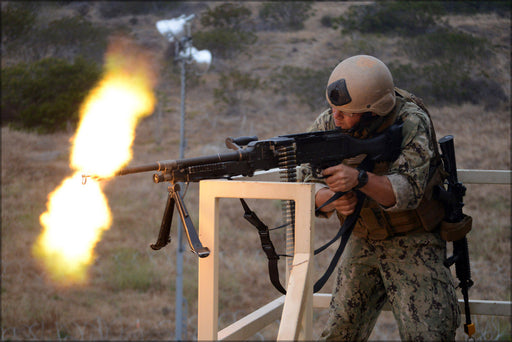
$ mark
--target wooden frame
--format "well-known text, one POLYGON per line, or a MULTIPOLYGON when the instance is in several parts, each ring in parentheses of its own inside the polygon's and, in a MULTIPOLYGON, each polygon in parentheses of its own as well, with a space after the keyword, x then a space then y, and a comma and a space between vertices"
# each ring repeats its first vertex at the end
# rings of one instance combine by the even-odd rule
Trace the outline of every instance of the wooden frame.
MULTIPOLYGON (((314 227, 314 185, 306 183, 292 183, 213 180, 200 181, 199 188, 200 195, 199 206, 199 236, 203 244, 210 249, 210 254, 207 258, 199 259, 198 322, 198 340, 206 340, 211 341, 219 339, 218 332, 218 262, 219 240, 218 224, 219 216, 218 206, 220 198, 249 198, 295 200, 295 241, 294 256, 287 286, 287 295, 285 299, 281 317, 281 322, 286 320, 287 324, 281 324, 278 335, 278 340, 312 339, 312 304, 313 293, 310 272, 311 268, 310 263, 313 253, 312 239, 314 227)), ((262 329, 260 325, 253 325, 252 329, 257 328, 262 329)))

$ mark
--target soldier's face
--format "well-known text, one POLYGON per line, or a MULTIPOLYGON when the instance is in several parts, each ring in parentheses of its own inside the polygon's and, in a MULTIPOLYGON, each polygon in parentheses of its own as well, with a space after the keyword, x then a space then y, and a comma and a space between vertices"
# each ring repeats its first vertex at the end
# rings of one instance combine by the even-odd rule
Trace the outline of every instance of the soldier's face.
POLYGON ((342 129, 350 129, 354 127, 360 120, 363 113, 346 113, 341 111, 335 107, 333 105, 332 109, 332 113, 334 121, 336 126, 342 129))

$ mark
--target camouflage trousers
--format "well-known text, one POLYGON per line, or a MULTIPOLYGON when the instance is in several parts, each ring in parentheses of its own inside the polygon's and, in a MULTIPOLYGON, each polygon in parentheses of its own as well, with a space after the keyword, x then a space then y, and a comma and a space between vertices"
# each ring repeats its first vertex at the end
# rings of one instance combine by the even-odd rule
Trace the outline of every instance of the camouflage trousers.
POLYGON ((421 231, 380 241, 370 240, 352 236, 347 245, 338 268, 338 277, 330 305, 330 312, 326 328, 321 336, 321 340, 352 341, 364 341, 368 340, 380 312, 385 303, 389 302, 398 326, 402 341, 455 341, 455 331, 460 323, 460 309, 458 305, 455 289, 450 271, 442 264, 446 257, 446 242, 437 234, 421 231))

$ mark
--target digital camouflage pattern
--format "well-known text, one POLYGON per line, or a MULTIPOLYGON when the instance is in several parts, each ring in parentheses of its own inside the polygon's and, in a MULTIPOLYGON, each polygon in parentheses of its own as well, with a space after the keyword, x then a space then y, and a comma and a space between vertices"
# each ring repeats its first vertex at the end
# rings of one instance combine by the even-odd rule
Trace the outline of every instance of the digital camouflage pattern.
POLYGON ((380 241, 364 239, 352 236, 347 245, 341 260, 336 284, 330 305, 330 313, 326 328, 321 337, 322 340, 352 341, 366 341, 369 337, 384 303, 389 302, 400 332, 400 336, 403 341, 454 341, 455 331, 460 323, 460 310, 450 272, 443 264, 446 254, 446 244, 437 233, 429 233, 421 231, 380 241))
MULTIPOLYGON (((402 235, 398 235, 381 240, 373 240, 352 235, 343 254, 338 270, 338 277, 331 302, 329 319, 325 330, 322 334, 322 340, 368 340, 377 318, 384 304, 389 302, 398 325, 402 340, 423 341, 439 341, 454 340, 456 327, 460 324, 460 311, 450 270, 442 264, 446 257, 446 242, 441 239, 438 232, 428 232, 421 229, 402 235)), ((389 177, 397 201, 395 206, 381 209, 391 212, 415 209, 422 199, 428 179, 430 163, 437 143, 428 114, 413 102, 397 94, 396 105, 392 112, 384 117, 378 117, 368 128, 348 133, 359 138, 371 137, 399 118, 403 121, 401 152, 397 160, 373 172, 389 177)), ((314 131, 331 130, 336 128, 329 109, 319 115, 309 130, 314 131)), ((298 171, 301 181, 323 183, 321 179, 315 178, 306 165, 298 171)), ((355 167, 363 159, 356 157, 343 162, 355 167)))

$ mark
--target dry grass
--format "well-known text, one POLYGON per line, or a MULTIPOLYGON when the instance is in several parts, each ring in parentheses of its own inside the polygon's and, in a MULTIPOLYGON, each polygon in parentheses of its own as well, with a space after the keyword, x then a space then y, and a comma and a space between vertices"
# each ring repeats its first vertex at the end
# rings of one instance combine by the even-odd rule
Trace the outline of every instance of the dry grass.
MULTIPOLYGON (((49 281, 30 254, 31 246, 40 232, 39 215, 46 210, 46 197, 70 172, 68 165, 71 132, 52 135, 38 135, 1 128, 2 237, 1 294, 2 340, 61 340, 169 340, 174 338, 175 320, 174 306, 177 236, 175 224, 172 231, 173 243, 157 253, 148 247, 156 238, 167 194, 165 185, 154 185, 149 174, 121 177, 110 182, 105 189, 115 221, 97 246, 88 284, 79 287, 61 288, 49 281)), ((210 97, 216 82, 215 74, 206 74, 200 86, 187 90, 187 157, 209 154, 222 150, 225 137, 257 134, 262 138, 303 131, 316 116, 292 97, 281 94, 258 93, 257 109, 247 108, 246 120, 219 115, 210 97)), ((242 217, 242 208, 237 200, 221 200, 220 315, 221 328, 277 297, 279 293, 272 288, 268 279, 266 259, 260 248, 257 233, 242 217)), ((469 237, 474 287, 469 291, 472 299, 510 300, 510 254, 510 210, 511 206, 510 185, 468 185, 465 212, 474 217, 474 227, 469 237)), ((510 169, 510 107, 488 113, 482 106, 466 105, 431 109, 439 137, 454 133, 459 169, 510 169)), ((259 70, 268 77, 279 63, 309 66, 315 64, 334 65, 340 57, 337 49, 328 48, 328 43, 341 46, 349 39, 332 30, 320 35, 319 18, 326 13, 336 15, 346 9, 345 5, 318 3, 316 17, 307 22, 307 31, 294 33, 262 33, 258 46, 252 48, 252 60, 237 63, 249 70, 259 70)), ((179 88, 166 91, 166 103, 161 121, 156 115, 143 121, 137 129, 133 165, 177 157, 179 138, 179 88)), ((197 258, 191 253, 185 253, 184 289, 188 305, 188 327, 185 339, 196 339, 197 307, 197 258)), ((474 317, 481 339, 497 339, 511 333, 510 322, 506 319, 474 317)), ((251 200, 250 205, 268 225, 280 225, 280 203, 275 201, 251 200)), ((394 340, 399 338, 391 313, 383 313, 371 337, 375 340, 394 340)), ((327 240, 337 231, 337 221, 316 220, 316 246, 327 240)), ((194 221, 198 221, 198 185, 192 184, 188 190, 186 202, 194 221)), ((317 266, 315 278, 324 270, 335 248, 314 259, 317 266)), ((315 311, 314 334, 318 336, 326 319, 326 310, 315 311)), ((277 321, 253 339, 275 339, 278 325, 277 321)), ((278 250, 284 253, 283 234, 275 231, 273 239, 278 250)), ((510 54, 497 69, 504 70, 510 62, 510 54)), ((331 292, 332 278, 324 287, 323 292, 331 292)), ((480 19, 490 31, 494 26, 486 19, 480 19)), ((465 337, 459 332, 458 339, 465 337)))

